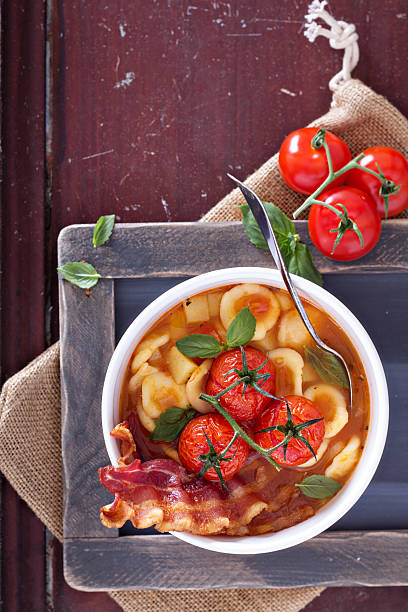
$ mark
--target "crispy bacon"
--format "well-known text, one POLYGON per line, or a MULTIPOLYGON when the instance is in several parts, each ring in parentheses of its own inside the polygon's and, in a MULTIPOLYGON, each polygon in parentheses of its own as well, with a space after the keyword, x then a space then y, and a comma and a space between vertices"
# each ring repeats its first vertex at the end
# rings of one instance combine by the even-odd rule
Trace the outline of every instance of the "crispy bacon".
MULTIPOLYGON (((156 459, 144 462, 137 459, 128 465, 121 463, 121 467, 116 468, 109 466, 99 470, 100 483, 115 496, 114 502, 101 508, 101 522, 108 527, 120 527, 129 519, 136 528, 143 528, 154 525, 158 531, 187 531, 201 535, 222 533, 229 535, 240 535, 246 533, 260 533, 262 529, 260 522, 254 523, 255 518, 265 514, 263 522, 272 525, 266 531, 274 530, 273 521, 286 517, 287 509, 291 507, 291 500, 298 496, 298 490, 292 484, 284 484, 277 487, 274 481, 277 473, 274 468, 263 459, 254 455, 244 468, 227 483, 232 496, 216 483, 201 479, 190 473, 182 466, 170 459, 156 459)), ((297 522, 294 515, 286 518, 291 523, 297 522)), ((120 433, 124 434, 123 429, 128 426, 122 422, 120 433)), ((298 512, 297 516, 304 516, 298 512)))
POLYGON ((125 466, 131 463, 134 459, 138 458, 138 455, 135 442, 132 434, 130 428, 128 421, 123 421, 114 428, 110 434, 113 437, 118 438, 121 442, 121 456, 118 460, 119 466, 125 466))

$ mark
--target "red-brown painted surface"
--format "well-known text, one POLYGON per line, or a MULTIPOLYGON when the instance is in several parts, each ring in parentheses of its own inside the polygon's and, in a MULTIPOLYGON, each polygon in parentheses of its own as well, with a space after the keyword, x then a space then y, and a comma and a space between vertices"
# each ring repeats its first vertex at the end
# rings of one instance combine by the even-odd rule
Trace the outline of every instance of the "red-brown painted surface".
MULTIPOLYGON (((1 262, 1 363, 3 380, 19 369, 57 336, 56 237, 64 225, 95 221, 100 214, 114 212, 120 222, 196 220, 230 189, 227 170, 245 178, 277 149, 285 134, 327 111, 330 101, 328 80, 341 66, 341 53, 331 50, 324 38, 311 45, 300 32, 308 1, 230 0, 149 0, 92 2, 53 0, 2 0, 2 137, 3 159, 1 262)), ((119 608, 106 595, 75 592, 63 582, 60 545, 45 535, 42 525, 3 479, 2 486, 2 598, 5 611, 45 610, 110 612, 119 608)), ((406 61, 408 42, 408 8, 405 0, 337 0, 331 6, 337 17, 356 24, 359 33, 361 60, 354 74, 408 115, 408 83, 406 61)), ((380 600, 382 610, 402 610, 407 603, 407 588, 390 589, 331 589, 309 606, 309 610, 370 610, 380 600)))

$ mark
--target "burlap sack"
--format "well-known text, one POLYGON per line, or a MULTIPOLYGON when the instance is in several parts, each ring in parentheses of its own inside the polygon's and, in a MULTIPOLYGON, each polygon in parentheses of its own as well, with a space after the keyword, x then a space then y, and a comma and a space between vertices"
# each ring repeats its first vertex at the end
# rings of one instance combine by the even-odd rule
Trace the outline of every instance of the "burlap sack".
MULTIPOLYGON (((62 522, 62 471, 60 425, 60 408, 59 343, 56 343, 4 384, 0 400, 0 469, 17 492, 56 537, 61 541, 63 533, 62 522)), ((199 612, 207 608, 222 612, 237 609, 243 612, 297 612, 322 592, 320 588, 305 589, 215 590, 200 591, 180 590, 169 592, 151 592, 145 591, 123 592, 116 591, 109 593, 126 612, 165 612, 176 609, 182 612, 199 612)), ((99 486, 96 474, 94 486, 99 486)))
MULTIPOLYGON (((350 79, 342 84, 333 95, 332 106, 328 113, 308 125, 322 127, 332 130, 338 136, 345 140, 354 156, 366 148, 375 145, 384 145, 396 148, 408 157, 408 120, 382 96, 375 93, 368 87, 358 80, 350 79)), ((296 193, 287 186, 280 176, 278 165, 278 154, 275 154, 244 182, 264 200, 272 202, 279 206, 289 216, 299 207, 306 197, 296 193)), ((243 203, 243 199, 239 189, 234 189, 203 217, 201 221, 220 222, 240 219, 240 212, 236 205, 243 203)), ((408 209, 399 216, 408 217, 408 209)), ((307 210, 302 218, 307 218, 307 210)))
MULTIPOLYGON (((4 385, 0 400, 0 468, 17 492, 57 538, 62 540, 62 469, 60 435, 59 345, 55 344, 4 385)), ((354 153, 369 145, 386 144, 408 154, 408 122, 390 103, 357 80, 350 80, 343 83, 334 95, 332 108, 326 115, 310 124, 328 127, 346 140, 354 153)), ((318 588, 298 589, 227 590, 156 592, 115 592, 109 593, 126 612, 160 612, 176 608, 181 611, 200 612, 204 607, 224 611, 239 609, 244 612, 298 612, 323 590, 318 588)), ((256 190, 262 198, 278 203, 289 214, 303 201, 286 187, 278 174, 276 154, 248 179, 248 184, 256 190)), ((239 219, 239 214, 235 206, 240 202, 238 191, 234 190, 204 216, 202 221, 225 221, 239 219)))

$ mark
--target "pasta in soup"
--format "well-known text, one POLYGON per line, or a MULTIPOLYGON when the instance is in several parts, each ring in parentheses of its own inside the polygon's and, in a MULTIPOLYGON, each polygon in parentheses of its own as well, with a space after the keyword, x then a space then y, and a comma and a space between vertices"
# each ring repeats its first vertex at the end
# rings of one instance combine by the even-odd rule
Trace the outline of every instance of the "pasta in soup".
POLYGON ((154 525, 160 531, 187 531, 198 534, 253 535, 281 530, 310 518, 344 485, 356 466, 363 450, 369 419, 369 392, 362 364, 351 342, 334 320, 307 300, 303 300, 309 317, 319 336, 345 358, 351 372, 353 385, 353 408, 351 412, 348 381, 340 362, 315 345, 299 317, 286 291, 251 283, 226 286, 192 296, 163 316, 145 335, 135 348, 124 375, 120 399, 120 422, 110 434, 120 440, 121 456, 118 469, 111 466, 100 469, 100 481, 115 497, 113 503, 100 509, 103 525, 117 527, 129 519, 138 529, 154 525))

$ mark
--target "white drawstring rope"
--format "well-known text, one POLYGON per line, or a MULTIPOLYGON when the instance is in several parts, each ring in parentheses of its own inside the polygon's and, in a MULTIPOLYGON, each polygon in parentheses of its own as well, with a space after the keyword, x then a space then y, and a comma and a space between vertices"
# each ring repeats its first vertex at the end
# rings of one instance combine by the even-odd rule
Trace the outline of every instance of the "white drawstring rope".
POLYGON ((330 46, 335 49, 344 49, 342 69, 330 80, 329 87, 331 91, 335 91, 343 81, 350 79, 352 70, 355 68, 359 60, 358 35, 354 24, 349 24, 340 20, 336 20, 325 8, 327 1, 313 0, 308 9, 308 13, 305 17, 306 21, 304 34, 310 42, 314 42, 318 36, 323 36, 329 39, 330 46), (316 22, 320 18, 331 28, 329 29, 321 26, 316 22))

